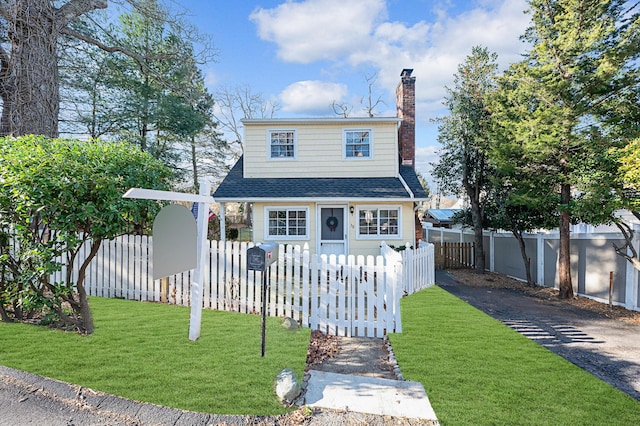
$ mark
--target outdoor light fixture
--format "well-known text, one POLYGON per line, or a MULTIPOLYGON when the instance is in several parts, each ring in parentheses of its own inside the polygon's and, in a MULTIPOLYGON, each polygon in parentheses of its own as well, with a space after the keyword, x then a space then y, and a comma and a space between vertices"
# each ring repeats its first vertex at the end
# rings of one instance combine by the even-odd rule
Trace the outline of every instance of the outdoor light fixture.
POLYGON ((353 214, 354 214, 355 208, 354 210, 354 206, 350 206, 350 213, 353 214))

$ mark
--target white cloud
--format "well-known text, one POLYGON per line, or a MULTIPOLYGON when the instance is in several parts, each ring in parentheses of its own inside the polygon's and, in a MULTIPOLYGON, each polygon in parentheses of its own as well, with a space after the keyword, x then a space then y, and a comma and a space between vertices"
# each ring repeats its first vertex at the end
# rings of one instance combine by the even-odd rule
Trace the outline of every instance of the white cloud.
POLYGON ((431 109, 416 110, 423 120, 434 116, 445 93, 445 86, 453 85, 453 75, 457 72, 457 68, 471 52, 471 48, 478 45, 487 47, 489 51, 498 53, 499 66, 504 70, 510 63, 518 60, 525 47, 519 38, 529 24, 529 16, 522 13, 526 8, 526 0, 504 0, 493 2, 495 7, 484 5, 455 16, 448 16, 441 14, 436 22, 430 23, 420 22, 411 27, 396 23, 387 23, 380 25, 375 33, 375 49, 369 53, 357 52, 351 57, 356 59, 356 63, 367 61, 377 66, 381 84, 389 90, 394 89, 399 77, 400 70, 405 67, 415 69, 413 74, 416 78, 416 99, 418 103, 433 105, 431 109))
MULTIPOLYGON (((419 21, 410 25, 402 22, 386 21, 388 0, 307 0, 299 2, 287 2, 271 9, 255 9, 250 18, 256 23, 260 38, 276 44, 279 58, 287 62, 308 63, 325 59, 335 66, 351 65, 354 70, 369 66, 377 75, 377 84, 388 93, 391 103, 402 68, 413 68, 416 79, 416 101, 420 106, 430 105, 427 109, 417 108, 418 120, 426 121, 438 114, 447 84, 451 86, 457 68, 471 52, 473 46, 481 45, 498 54, 500 66, 504 69, 511 62, 517 61, 525 48, 519 38, 529 24, 529 16, 522 13, 527 7, 526 0, 491 0, 479 1, 459 15, 448 15, 446 9, 438 10, 434 22, 419 21)), ((311 111, 322 102, 326 105, 336 98, 335 94, 328 97, 314 90, 314 97, 303 96, 298 83, 283 91, 283 102, 296 110, 302 109, 302 103, 318 99, 311 111)), ((395 7, 402 7, 402 2, 398 2, 395 7)), ((314 82, 313 87, 319 86, 319 82, 314 82)))
POLYGON ((452 87, 454 75, 474 46, 482 46, 498 54, 499 70, 505 70, 510 63, 518 61, 527 48, 519 39, 529 24, 530 16, 523 13, 527 6, 527 0, 481 0, 465 3, 464 12, 453 14, 447 7, 436 11, 430 21, 418 17, 401 22, 388 20, 387 7, 402 7, 402 1, 378 0, 314 0, 288 1, 272 9, 256 9, 250 17, 256 25, 261 38, 275 44, 279 60, 295 63, 310 63, 322 61, 322 70, 328 82, 315 80, 293 83, 279 94, 283 115, 297 114, 313 116, 332 115, 331 104, 335 100, 353 106, 352 116, 361 115, 359 97, 366 93, 364 75, 376 75, 374 95, 382 94, 384 103, 377 111, 383 115, 395 115, 395 91, 402 68, 413 68, 416 79, 416 167, 426 178, 431 186, 431 164, 438 159, 437 127, 430 119, 448 114, 442 104, 446 86, 452 87))
POLYGON ((431 175, 432 168, 431 164, 437 162, 439 158, 438 151, 439 147, 432 145, 428 145, 426 146, 416 146, 415 168, 421 173, 432 190, 435 185, 431 175))
POLYGON ((310 114, 320 115, 325 114, 330 110, 330 106, 333 101, 339 102, 346 96, 348 91, 346 85, 335 83, 330 83, 319 81, 300 81, 290 85, 281 92, 280 97, 283 110, 291 113, 310 114))
POLYGON ((249 17, 258 26, 258 34, 262 39, 273 42, 277 45, 278 56, 287 62, 310 63, 319 60, 336 60, 358 50, 370 42, 371 34, 377 23, 386 16, 386 6, 383 0, 309 0, 301 2, 287 2, 271 9, 256 8, 249 17))
POLYGON ((209 68, 205 70, 204 79, 205 86, 212 88, 214 87, 218 84, 219 80, 217 74, 210 68, 209 68))

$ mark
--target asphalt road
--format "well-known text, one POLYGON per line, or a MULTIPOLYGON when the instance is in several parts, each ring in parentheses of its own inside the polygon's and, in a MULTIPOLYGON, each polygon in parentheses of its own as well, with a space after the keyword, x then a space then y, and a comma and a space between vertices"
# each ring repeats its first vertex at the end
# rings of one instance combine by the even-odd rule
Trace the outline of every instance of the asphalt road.
POLYGON ((258 424, 259 418, 251 416, 223 416, 212 414, 190 412, 138 402, 46 378, 6 367, 0 366, 0 426, 32 425, 45 426, 125 425, 129 426, 136 425, 235 425, 258 424))

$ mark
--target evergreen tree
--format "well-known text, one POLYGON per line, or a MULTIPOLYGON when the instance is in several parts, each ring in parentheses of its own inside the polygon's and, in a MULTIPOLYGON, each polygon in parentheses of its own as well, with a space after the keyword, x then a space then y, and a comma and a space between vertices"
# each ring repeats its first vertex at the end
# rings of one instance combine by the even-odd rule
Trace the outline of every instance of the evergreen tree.
POLYGON ((504 104, 493 112, 503 129, 509 129, 513 140, 501 146, 504 155, 518 161, 522 170, 545 176, 545 181, 552 185, 559 198, 556 208, 559 216, 560 243, 559 256, 559 281, 561 298, 573 297, 570 263, 570 223, 581 218, 591 222, 602 219, 592 216, 595 208, 606 200, 608 192, 600 190, 597 184, 612 164, 605 155, 612 142, 604 132, 604 111, 612 97, 621 96, 637 82, 638 28, 638 16, 625 1, 530 0, 532 24, 523 37, 534 46, 522 62, 513 65, 502 81, 512 90, 504 104))
POLYGON ((458 68, 458 72, 454 77, 454 88, 447 88, 448 95, 444 102, 451 115, 437 119, 439 126, 438 140, 442 145, 439 162, 434 165, 434 176, 439 187, 446 191, 460 195, 464 194, 469 199, 471 219, 474 231, 475 269, 476 273, 483 273, 485 266, 483 243, 483 212, 490 186, 491 167, 486 156, 489 144, 488 129, 491 117, 486 107, 485 97, 493 88, 497 66, 496 61, 497 55, 481 47, 474 47, 471 54, 458 68))

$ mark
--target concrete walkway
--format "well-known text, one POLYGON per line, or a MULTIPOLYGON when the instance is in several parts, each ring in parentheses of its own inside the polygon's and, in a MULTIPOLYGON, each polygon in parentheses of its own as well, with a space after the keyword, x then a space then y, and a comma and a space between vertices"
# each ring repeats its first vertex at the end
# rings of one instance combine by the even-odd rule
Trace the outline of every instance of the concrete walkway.
POLYGON ((309 372, 303 404, 313 407, 386 416, 400 417, 424 420, 425 424, 437 425, 438 420, 422 384, 418 382, 404 381, 397 365, 391 360, 395 358, 391 347, 382 338, 350 337, 339 337, 339 351, 335 357, 326 359, 320 364, 312 366, 309 372))
POLYGON ((324 408, 388 416, 428 420, 435 423, 437 419, 422 384, 417 382, 393 380, 380 378, 332 373, 311 370, 305 397, 305 405, 312 407, 324 408))

